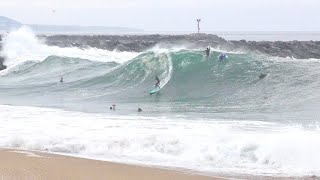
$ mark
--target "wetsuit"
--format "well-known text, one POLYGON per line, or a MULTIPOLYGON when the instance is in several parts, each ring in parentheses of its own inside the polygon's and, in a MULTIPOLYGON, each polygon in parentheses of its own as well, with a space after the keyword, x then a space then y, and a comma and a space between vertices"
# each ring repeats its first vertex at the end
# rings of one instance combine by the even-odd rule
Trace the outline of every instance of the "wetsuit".
POLYGON ((207 58, 210 56, 210 48, 208 48, 205 50, 207 58))
POLYGON ((160 81, 157 75, 155 79, 157 81, 155 85, 155 87, 161 88, 160 87, 160 81))
POLYGON ((227 58, 226 54, 223 53, 219 55, 219 60, 223 60, 227 58))

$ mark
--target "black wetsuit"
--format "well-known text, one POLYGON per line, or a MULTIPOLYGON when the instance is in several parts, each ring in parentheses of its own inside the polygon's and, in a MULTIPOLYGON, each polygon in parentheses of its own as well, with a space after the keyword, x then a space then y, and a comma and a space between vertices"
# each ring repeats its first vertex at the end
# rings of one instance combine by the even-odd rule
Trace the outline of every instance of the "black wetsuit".
POLYGON ((158 77, 156 76, 155 80, 157 81, 155 85, 155 87, 161 88, 160 87, 160 81, 158 77))
POLYGON ((226 57, 226 55, 224 54, 220 54, 219 57, 220 62, 221 61, 225 59, 226 57))
POLYGON ((210 49, 208 48, 205 50, 207 58, 209 57, 210 53, 210 49))
POLYGON ((261 79, 265 78, 267 75, 267 74, 260 73, 262 74, 258 77, 261 79))

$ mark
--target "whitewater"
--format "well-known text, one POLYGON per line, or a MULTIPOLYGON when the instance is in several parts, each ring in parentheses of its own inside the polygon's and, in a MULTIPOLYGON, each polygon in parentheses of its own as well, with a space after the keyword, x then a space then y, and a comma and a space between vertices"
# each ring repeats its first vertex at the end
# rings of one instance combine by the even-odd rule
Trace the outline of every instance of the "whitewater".
POLYGON ((80 49, 75 47, 65 48, 47 45, 33 34, 28 28, 25 27, 4 36, 1 55, 6 57, 5 65, 9 68, 0 72, 0 147, 41 151, 87 158, 142 165, 152 165, 191 170, 215 174, 279 176, 320 176, 320 155, 318 151, 320 147, 320 135, 319 120, 320 60, 316 59, 301 60, 297 59, 272 57, 266 55, 240 52, 228 52, 228 60, 218 61, 220 50, 214 50, 208 61, 202 49, 190 49, 179 46, 162 48, 158 46, 141 53, 113 51, 91 48, 80 49), (148 92, 154 88, 156 74, 161 80, 161 92, 151 97, 148 92), (257 77, 262 73, 268 74, 263 80, 257 77), (108 110, 115 103, 116 111, 108 110), (59 82, 61 76, 65 79, 64 83, 59 82), (142 113, 137 112, 138 107, 143 109, 142 113))

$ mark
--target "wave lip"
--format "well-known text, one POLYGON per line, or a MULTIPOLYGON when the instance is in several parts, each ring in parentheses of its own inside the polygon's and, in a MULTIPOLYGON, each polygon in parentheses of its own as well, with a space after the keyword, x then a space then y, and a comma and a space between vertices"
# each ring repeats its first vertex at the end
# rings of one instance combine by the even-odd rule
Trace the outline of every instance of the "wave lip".
MULTIPOLYGON (((6 58, 5 63, 9 67, 27 59, 32 60, 42 60, 51 55, 74 57, 103 61, 113 59, 114 61, 122 63, 133 58, 139 53, 144 52, 155 47, 160 46, 167 48, 180 46, 190 49, 204 49, 208 46, 230 52, 240 52, 262 54, 285 58, 289 57, 293 59, 320 59, 319 41, 294 41, 284 42, 278 41, 274 42, 264 41, 260 42, 240 40, 241 41, 228 41, 215 35, 207 34, 173 35, 98 35, 94 36, 82 35, 65 35, 43 36, 35 36, 28 27, 25 26, 15 31, 12 31, 3 38, 4 50, 1 55, 6 58), (120 58, 118 51, 124 52, 120 58), (126 54, 126 58, 122 57, 126 54)), ((4 59, 0 59, 0 69, 6 68, 3 64, 4 59)))

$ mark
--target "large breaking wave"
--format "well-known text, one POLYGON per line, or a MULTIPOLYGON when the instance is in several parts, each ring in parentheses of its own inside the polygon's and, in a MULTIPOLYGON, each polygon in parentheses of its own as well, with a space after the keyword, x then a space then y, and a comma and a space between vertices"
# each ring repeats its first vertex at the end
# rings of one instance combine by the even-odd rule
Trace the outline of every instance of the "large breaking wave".
POLYGON ((319 154, 315 151, 319 146, 318 110, 320 97, 320 60, 297 60, 245 53, 230 53, 228 60, 218 61, 219 51, 214 51, 208 61, 202 50, 177 48, 165 49, 156 48, 140 53, 109 51, 89 48, 85 49, 52 47, 41 43, 28 29, 22 29, 5 37, 3 53, 7 58, 6 64, 10 67, 0 74, 0 104, 52 107, 61 109, 105 113, 110 113, 106 118, 104 114, 91 114, 39 108, 2 106, 2 124, 6 124, 6 128, 1 130, 0 146, 73 154, 94 158, 188 168, 213 172, 228 172, 281 175, 319 175, 319 154), (162 89, 159 94, 150 97, 149 92, 154 86, 156 75, 160 77, 162 89), (117 103, 117 111, 113 112, 106 109, 113 103, 117 103), (144 113, 137 116, 137 107, 142 107, 144 113), (257 77, 262 73, 268 74, 263 80, 257 77), (61 75, 65 80, 64 84, 59 83, 61 75), (63 133, 56 132, 61 128, 66 128, 63 133), (13 135, 17 131, 25 135, 13 135), (34 125, 26 129, 28 123, 34 125), (35 130, 28 133, 29 128, 35 130), (17 123, 22 119, 23 123, 17 123))
MULTIPOLYGON (((128 57, 129 53, 117 52, 104 51, 104 55, 97 60, 96 57, 74 57, 78 54, 68 54, 64 56, 53 54, 57 51, 50 51, 42 59, 25 58, 18 56, 8 58, 8 65, 13 60, 15 65, 9 66, 8 70, 2 72, 0 84, 13 89, 7 94, 32 97, 33 102, 38 102, 33 97, 41 97, 38 103, 46 106, 50 105, 59 106, 58 96, 64 96, 64 103, 71 103, 75 100, 87 102, 89 111, 92 103, 96 105, 100 103, 151 103, 158 102, 159 108, 165 108, 169 105, 171 110, 209 113, 213 112, 264 111, 294 111, 312 107, 309 103, 316 103, 315 99, 319 99, 318 95, 320 79, 319 60, 304 60, 304 61, 270 57, 262 55, 241 54, 237 53, 229 54, 229 59, 224 61, 217 60, 218 52, 214 52, 211 58, 207 60, 202 51, 183 49, 169 49, 165 50, 153 49, 139 54, 132 54, 128 57), (152 89, 155 82, 154 78, 157 74, 160 78, 162 89, 160 94, 153 96, 149 96, 148 92, 152 89), (259 79, 260 73, 267 73, 267 78, 259 79), (63 85, 58 82, 63 75, 65 81, 63 85), (116 54, 117 58, 110 57, 110 54, 116 54), (300 106, 304 103, 308 106, 300 106)), ((64 52, 69 50, 61 48, 56 52, 64 52)), ((30 54, 37 55, 36 51, 32 50, 30 54)), ((88 50, 77 49, 83 53, 88 50)), ((89 52, 85 56, 91 56, 89 52)), ((95 106, 96 110, 100 108, 95 106)))

